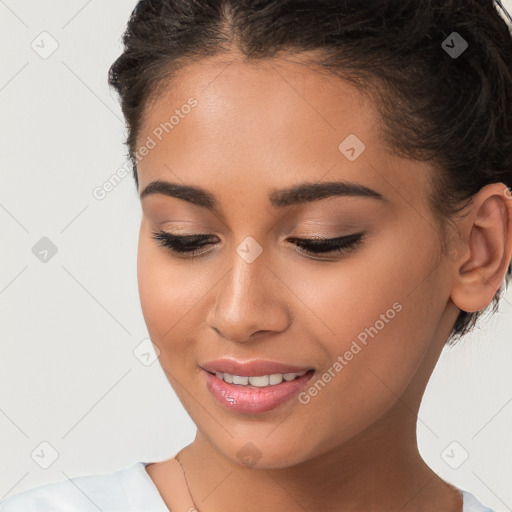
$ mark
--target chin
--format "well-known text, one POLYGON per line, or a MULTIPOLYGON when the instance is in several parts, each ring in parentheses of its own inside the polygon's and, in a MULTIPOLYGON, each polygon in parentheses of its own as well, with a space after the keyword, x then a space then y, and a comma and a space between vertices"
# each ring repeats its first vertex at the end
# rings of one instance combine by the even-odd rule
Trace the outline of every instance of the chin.
POLYGON ((248 436, 243 440, 230 438, 226 439, 220 444, 214 443, 215 449, 236 465, 253 469, 280 469, 298 465, 305 462, 316 455, 316 451, 312 452, 312 447, 309 447, 302 443, 295 444, 287 443, 284 438, 276 436, 270 441, 266 434, 260 438, 248 436))

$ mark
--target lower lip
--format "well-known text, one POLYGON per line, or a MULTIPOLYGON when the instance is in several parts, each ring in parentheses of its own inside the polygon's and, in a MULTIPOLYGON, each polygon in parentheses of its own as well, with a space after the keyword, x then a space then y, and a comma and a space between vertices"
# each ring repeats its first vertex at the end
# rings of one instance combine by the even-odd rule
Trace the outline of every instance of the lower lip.
POLYGON ((223 406, 232 411, 243 413, 260 413, 269 411, 288 401, 300 391, 311 378, 314 372, 310 371, 292 381, 283 381, 282 383, 262 388, 232 384, 227 383, 210 373, 205 371, 207 388, 214 398, 223 406))

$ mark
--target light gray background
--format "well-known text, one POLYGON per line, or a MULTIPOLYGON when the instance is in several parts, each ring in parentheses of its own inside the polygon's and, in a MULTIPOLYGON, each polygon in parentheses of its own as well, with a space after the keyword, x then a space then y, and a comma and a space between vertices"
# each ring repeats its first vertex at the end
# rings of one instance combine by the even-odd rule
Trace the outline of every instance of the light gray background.
MULTIPOLYGON (((117 98, 107 86, 107 69, 121 51, 121 35, 136 0, 62 0, 42 1, 0 0, 0 125, 2 185, 0 191, 0 222, 3 238, 0 267, 0 300, 2 315, 2 335, 0 349, 0 498, 49 482, 80 475, 111 472, 138 461, 154 461, 168 458, 194 439, 195 428, 168 383, 157 361, 147 366, 134 355, 144 353, 147 333, 140 308, 136 278, 136 250, 141 207, 130 174, 101 201, 92 192, 125 164, 125 130, 117 98), (50 238, 58 252, 44 264, 31 250, 42 237, 50 238), (58 44, 56 52, 44 59, 30 45, 51 49, 52 40, 40 32, 47 31, 58 44), (59 455, 47 469, 40 467, 50 463, 53 448, 59 455)), ((512 294, 508 292, 498 314, 455 348, 445 350, 428 387, 420 413, 418 432, 420 450, 427 463, 445 479, 471 492, 498 512, 512 511, 512 342, 512 294), (451 468, 464 457, 464 449, 470 456, 456 469, 451 468)), ((511 0, 504 4, 511 11, 511 0)))

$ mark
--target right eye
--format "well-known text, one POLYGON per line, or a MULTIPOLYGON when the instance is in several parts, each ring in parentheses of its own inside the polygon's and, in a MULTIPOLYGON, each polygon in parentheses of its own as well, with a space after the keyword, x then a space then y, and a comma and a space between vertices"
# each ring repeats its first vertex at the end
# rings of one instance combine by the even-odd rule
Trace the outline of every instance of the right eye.
POLYGON ((163 231, 154 231, 152 238, 158 241, 161 246, 165 247, 173 252, 180 254, 184 254, 188 256, 192 256, 205 251, 200 251, 201 247, 209 245, 208 241, 215 235, 203 234, 180 236, 163 231))

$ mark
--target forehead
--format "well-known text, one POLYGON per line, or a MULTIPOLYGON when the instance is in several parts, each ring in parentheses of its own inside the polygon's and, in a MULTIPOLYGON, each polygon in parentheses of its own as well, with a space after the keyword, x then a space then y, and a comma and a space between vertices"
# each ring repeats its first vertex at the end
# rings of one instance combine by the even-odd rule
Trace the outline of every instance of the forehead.
POLYGON ((237 153, 246 160, 256 152, 270 155, 274 164, 277 154, 292 156, 299 149, 302 160, 306 149, 316 147, 315 158, 320 153, 337 155, 339 142, 352 132, 371 146, 375 144, 378 116, 374 105, 353 86, 332 74, 307 65, 296 57, 286 57, 254 62, 248 62, 236 56, 228 57, 224 56, 200 60, 181 68, 144 113, 144 121, 139 138, 141 145, 163 123, 168 122, 177 109, 181 117, 174 120, 172 129, 160 135, 163 139, 146 160, 171 152, 176 156, 185 148, 197 150, 195 154, 208 153, 212 156, 220 154, 235 158, 237 153), (188 112, 187 104, 192 97, 198 104, 188 112))
POLYGON ((236 56, 224 56, 200 60, 181 68, 146 110, 138 140, 139 148, 152 138, 152 148, 138 163, 140 191, 152 180, 162 179, 196 185, 217 191, 222 183, 221 200, 234 201, 244 189, 266 198, 268 188, 281 188, 297 182, 342 179, 401 194, 417 193, 422 180, 426 184, 425 168, 416 173, 410 173, 410 163, 393 155, 385 145, 381 133, 381 121, 377 107, 371 97, 362 93, 354 85, 331 73, 314 68, 293 57, 248 62, 236 56), (350 161, 339 147, 347 137, 354 137, 363 144, 364 150, 356 160, 350 161))
MULTIPOLYGON (((192 94, 206 108, 205 112, 212 116, 218 114, 233 114, 234 109, 242 114, 253 109, 263 107, 267 112, 260 112, 261 119, 285 115, 289 118, 299 117, 303 119, 305 114, 315 115, 316 119, 332 129, 340 129, 340 114, 357 114, 374 119, 377 115, 374 103, 352 84, 343 78, 343 73, 336 74, 318 65, 309 63, 308 59, 315 52, 304 52, 299 55, 288 55, 262 60, 248 60, 235 53, 207 58, 186 64, 175 72, 171 80, 163 83, 155 102, 144 111, 144 129, 148 129, 157 121, 160 114, 185 102, 192 94)), ((249 125, 250 119, 244 118, 245 123, 249 125)))

